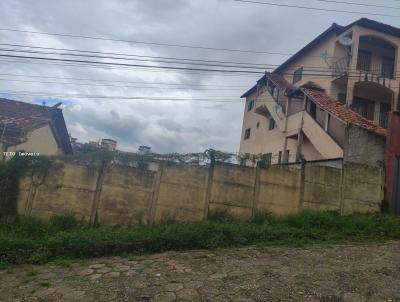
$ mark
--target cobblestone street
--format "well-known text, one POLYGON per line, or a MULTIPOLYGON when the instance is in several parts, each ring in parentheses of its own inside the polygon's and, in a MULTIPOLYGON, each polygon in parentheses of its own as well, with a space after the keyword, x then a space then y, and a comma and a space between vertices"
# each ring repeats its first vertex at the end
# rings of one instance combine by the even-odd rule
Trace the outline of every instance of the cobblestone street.
POLYGON ((352 245, 323 247, 291 248, 282 247, 262 248, 255 247, 208 251, 170 252, 146 256, 121 258, 122 257, 101 258, 78 261, 52 263, 41 266, 19 266, 0 271, 0 301, 187 301, 318 301, 325 302, 400 301, 400 242, 392 242, 384 244, 352 245))

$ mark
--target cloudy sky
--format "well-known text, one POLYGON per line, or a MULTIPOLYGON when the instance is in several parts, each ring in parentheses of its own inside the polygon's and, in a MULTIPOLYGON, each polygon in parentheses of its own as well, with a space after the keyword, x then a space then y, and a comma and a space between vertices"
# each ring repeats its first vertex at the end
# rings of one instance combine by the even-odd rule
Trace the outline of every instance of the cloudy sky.
MULTIPOLYGON (((0 94, 14 99, 51 105, 62 101, 68 130, 82 142, 104 138, 113 138, 117 140, 119 149, 133 151, 140 145, 147 145, 157 152, 200 152, 210 148, 233 152, 238 152, 244 103, 239 98, 242 93, 252 86, 261 74, 249 73, 228 73, 192 70, 161 69, 147 66, 177 66, 187 68, 222 69, 218 66, 202 65, 171 64, 169 60, 154 57, 187 59, 256 64, 281 64, 288 55, 266 54, 271 51, 286 54, 294 53, 334 22, 345 25, 363 16, 400 27, 400 17, 391 17, 300 9, 240 2, 229 0, 70 0, 66 1, 42 0, 1 0, 0 5, 0 54, 7 55, 46 57, 144 65, 146 67, 86 64, 73 62, 51 61, 13 57, 0 57, 0 94), (129 55, 130 61, 110 58, 64 56, 68 50, 93 51, 85 54, 112 56, 129 55), (99 37, 107 39, 92 39, 27 33, 22 31, 54 33, 79 36, 99 37), (203 48, 168 46, 159 44, 198 46, 203 48), (241 50, 253 50, 254 52, 229 51, 226 49, 241 50), (15 52, 15 50, 27 50, 32 52, 15 52), (36 47, 47 47, 51 50, 36 47)), ((337 10, 400 15, 400 2, 393 0, 384 1, 384 5, 396 7, 391 9, 324 2, 320 0, 305 0, 263 1, 267 2, 337 10)), ((347 0, 354 3, 383 5, 383 1, 347 0)), ((261 65, 241 65, 257 67, 249 70, 262 72, 261 65)), ((213 65, 229 64, 196 61, 213 65)))

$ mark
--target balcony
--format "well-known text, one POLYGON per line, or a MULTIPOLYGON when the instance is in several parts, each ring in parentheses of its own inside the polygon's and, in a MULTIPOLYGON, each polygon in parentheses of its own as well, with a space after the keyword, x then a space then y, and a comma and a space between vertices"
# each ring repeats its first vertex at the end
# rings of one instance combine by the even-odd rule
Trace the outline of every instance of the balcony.
MULTIPOLYGON (((362 116, 372 121, 374 121, 375 112, 373 110, 369 110, 364 108, 358 107, 353 107, 353 111, 357 112, 358 113, 362 116)), ((381 127, 387 129, 388 127, 389 116, 390 112, 380 112, 376 113, 378 115, 378 119, 377 124, 381 127)))

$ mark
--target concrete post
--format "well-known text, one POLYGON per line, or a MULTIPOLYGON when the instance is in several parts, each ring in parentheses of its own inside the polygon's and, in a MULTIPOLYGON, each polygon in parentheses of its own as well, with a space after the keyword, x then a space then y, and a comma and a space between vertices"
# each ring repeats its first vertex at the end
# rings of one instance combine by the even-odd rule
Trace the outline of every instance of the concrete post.
POLYGON ((98 208, 100 203, 101 193, 103 183, 105 174, 107 170, 109 162, 107 160, 103 160, 102 164, 98 172, 98 175, 96 183, 96 188, 94 194, 92 205, 90 220, 90 224, 93 225, 95 224, 98 217, 98 208))
POLYGON ((211 161, 209 168, 209 171, 207 181, 207 187, 205 197, 204 208, 203 217, 205 220, 208 216, 209 212, 209 206, 211 199, 212 188, 214 172, 215 165, 215 161, 211 161))
POLYGON ((303 209, 304 196, 305 182, 306 163, 306 161, 304 157, 301 157, 301 166, 300 183, 299 202, 299 211, 300 213, 303 209))
POLYGON ((256 215, 257 211, 257 204, 259 193, 260 184, 259 181, 261 170, 259 166, 257 164, 256 169, 254 185, 254 190, 252 208, 252 217, 254 217, 256 215))
POLYGON ((165 163, 163 162, 159 165, 156 176, 153 182, 153 191, 151 203, 149 211, 150 225, 153 225, 155 221, 156 211, 158 198, 160 187, 162 181, 162 177, 165 163))

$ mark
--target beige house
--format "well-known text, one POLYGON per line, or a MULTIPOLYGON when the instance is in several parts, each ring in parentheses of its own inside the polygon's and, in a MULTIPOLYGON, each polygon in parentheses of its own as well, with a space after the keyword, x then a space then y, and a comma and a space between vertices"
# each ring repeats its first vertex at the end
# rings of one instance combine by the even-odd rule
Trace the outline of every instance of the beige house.
POLYGON ((0 99, 0 148, 3 160, 12 157, 14 153, 20 151, 33 152, 42 155, 60 155, 72 153, 72 148, 62 112, 62 109, 58 108, 60 104, 50 107, 32 104, 6 99, 0 99))
MULTIPOLYGON (((240 153, 263 154, 271 155, 272 162, 296 162, 302 157, 308 160, 339 158, 345 156, 348 139, 348 129, 352 125, 366 130, 370 134, 385 138, 388 121, 388 112, 398 110, 398 102, 400 79, 397 75, 400 70, 400 29, 364 18, 346 26, 334 24, 271 73, 267 73, 250 89, 241 96, 246 99, 240 147, 240 153)), ((357 148, 365 148, 360 144, 357 148)))

